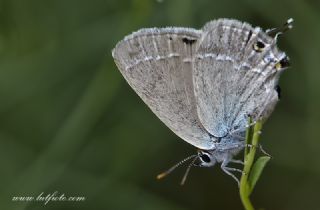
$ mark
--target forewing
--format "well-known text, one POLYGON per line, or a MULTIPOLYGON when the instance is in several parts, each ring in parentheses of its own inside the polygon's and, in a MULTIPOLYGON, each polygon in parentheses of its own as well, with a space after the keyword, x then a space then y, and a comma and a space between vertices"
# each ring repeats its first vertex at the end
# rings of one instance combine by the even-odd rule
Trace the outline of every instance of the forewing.
POLYGON ((219 20, 210 22, 204 26, 203 31, 202 41, 196 54, 194 63, 193 74, 195 97, 197 101, 197 110, 199 118, 204 127, 213 135, 217 137, 222 137, 234 130, 240 129, 244 129, 249 115, 255 120, 266 117, 273 109, 278 99, 275 87, 277 84, 280 71, 276 71, 275 64, 286 55, 283 53, 279 52, 275 45, 275 40, 269 37, 259 28, 253 28, 249 24, 240 22, 235 20, 219 19, 219 20), (254 48, 254 44, 258 41, 264 42, 265 46, 263 50, 257 52, 254 48))
POLYGON ((192 80, 192 58, 202 31, 183 28, 167 28, 159 29, 155 28, 153 29, 143 29, 128 36, 122 41, 118 43, 113 52, 113 56, 116 63, 122 74, 129 84, 156 115, 163 122, 175 133, 187 142, 201 149, 211 149, 213 146, 213 140, 208 133, 202 126, 197 116, 192 80))

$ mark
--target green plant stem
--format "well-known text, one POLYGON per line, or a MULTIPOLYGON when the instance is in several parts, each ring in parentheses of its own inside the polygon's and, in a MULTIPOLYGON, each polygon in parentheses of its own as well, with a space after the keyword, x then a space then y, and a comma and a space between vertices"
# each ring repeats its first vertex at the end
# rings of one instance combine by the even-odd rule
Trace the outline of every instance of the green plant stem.
MULTIPOLYGON (((249 187, 248 179, 252 165, 254 161, 255 157, 256 149, 259 144, 258 143, 259 141, 260 131, 262 127, 262 123, 261 122, 257 122, 254 127, 253 132, 252 140, 251 142, 251 146, 248 152, 245 153, 244 162, 244 167, 240 182, 240 197, 244 207, 247 210, 254 210, 254 208, 250 200, 249 195, 250 195, 249 191, 250 185, 249 187)), ((247 138, 251 137, 250 132, 251 128, 248 128, 247 133, 247 138)), ((246 139, 246 143, 250 143, 250 139, 246 139)))

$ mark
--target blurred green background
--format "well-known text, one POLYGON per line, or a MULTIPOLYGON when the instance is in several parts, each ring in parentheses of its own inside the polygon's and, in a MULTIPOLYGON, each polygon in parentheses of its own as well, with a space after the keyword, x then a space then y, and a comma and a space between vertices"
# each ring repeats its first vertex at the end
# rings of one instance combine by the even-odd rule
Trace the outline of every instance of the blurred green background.
POLYGON ((111 54, 112 47, 126 35, 142 27, 181 26, 201 28, 207 21, 221 17, 236 18, 266 29, 282 25, 289 17, 295 18, 294 29, 279 38, 279 47, 290 55, 292 67, 283 74, 280 83, 282 90, 282 98, 275 111, 265 125, 261 141, 265 149, 273 156, 257 185, 252 197, 255 206, 275 210, 320 209, 319 199, 320 191, 320 112, 320 69, 320 2, 316 0, 233 0, 131 0, 56 0, 52 1, 38 0, 0 0, 0 201, 0 210, 85 209, 102 209, 119 210, 128 209, 151 210, 232 209, 242 209, 236 183, 218 168, 193 168, 185 186, 181 187, 179 182, 186 167, 181 167, 164 180, 156 181, 155 176, 178 161, 195 152, 195 148, 177 137, 154 115, 126 83, 115 66, 111 54), (86 196, 85 202, 50 202, 44 206, 42 202, 11 202, 12 196, 36 196, 43 191, 46 195, 55 191, 70 196, 86 196))

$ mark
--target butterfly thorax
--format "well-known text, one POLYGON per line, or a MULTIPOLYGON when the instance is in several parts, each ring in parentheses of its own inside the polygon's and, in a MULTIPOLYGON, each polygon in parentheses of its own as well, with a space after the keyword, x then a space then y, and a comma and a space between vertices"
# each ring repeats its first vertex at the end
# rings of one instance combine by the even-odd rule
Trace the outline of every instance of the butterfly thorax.
POLYGON ((199 150, 198 154, 199 158, 199 160, 196 164, 196 165, 204 167, 210 167, 214 165, 218 162, 218 163, 222 163, 226 164, 228 163, 245 147, 244 134, 237 136, 229 135, 225 137, 221 138, 219 142, 215 143, 215 148, 210 150, 199 150))

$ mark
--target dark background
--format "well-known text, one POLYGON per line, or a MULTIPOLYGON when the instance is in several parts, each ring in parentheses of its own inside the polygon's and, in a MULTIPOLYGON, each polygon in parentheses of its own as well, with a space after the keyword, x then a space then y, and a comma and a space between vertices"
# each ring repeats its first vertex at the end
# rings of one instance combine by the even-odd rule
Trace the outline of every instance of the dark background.
POLYGON ((178 161, 195 152, 195 148, 177 137, 154 115, 126 83, 113 62, 111 50, 125 35, 143 27, 182 26, 201 28, 207 21, 221 17, 234 18, 265 28, 280 26, 290 17, 295 19, 294 28, 279 39, 279 47, 290 56, 292 67, 283 73, 281 80, 282 98, 275 111, 264 126, 261 142, 273 158, 267 166, 253 193, 252 200, 256 207, 275 210, 319 209, 320 166, 319 162, 320 142, 320 97, 319 93, 320 85, 320 3, 316 0, 240 0, 196 0, 103 0, 1 0, 0 5, 0 210, 25 209, 29 210, 56 209, 108 209, 112 210, 133 209, 145 210, 198 209, 242 209, 236 183, 217 167, 204 169, 193 168, 185 186, 181 187, 179 182, 186 167, 181 167, 164 180, 156 181, 155 176, 178 161), (45 206, 39 202, 11 202, 12 196, 36 196, 42 192, 47 194, 55 191, 70 196, 86 196, 85 202, 50 202, 45 206))

